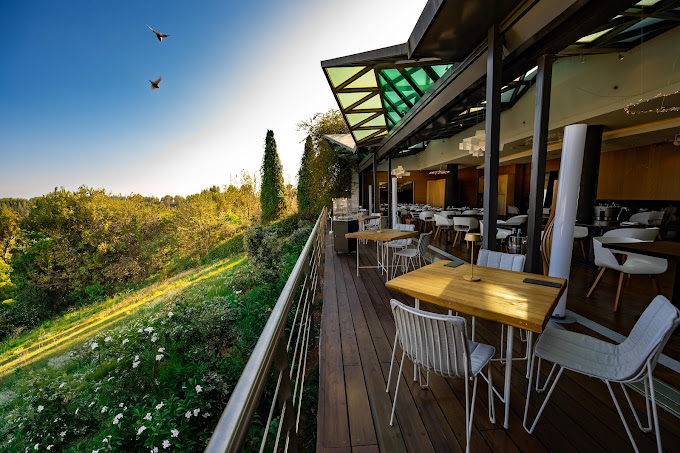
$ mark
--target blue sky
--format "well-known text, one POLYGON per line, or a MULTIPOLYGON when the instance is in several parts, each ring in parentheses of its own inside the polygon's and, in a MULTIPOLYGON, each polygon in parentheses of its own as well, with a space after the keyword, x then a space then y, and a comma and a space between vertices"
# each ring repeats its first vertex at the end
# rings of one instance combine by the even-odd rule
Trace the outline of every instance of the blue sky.
POLYGON ((273 128, 284 167, 284 177, 294 182, 303 146, 295 123, 336 105, 319 65, 320 60, 405 42, 425 2, 388 0, 327 2, 304 0, 248 2, 214 1, 30 1, 0 1, 0 197, 30 197, 46 193, 61 185, 72 190, 83 184, 125 194, 134 193, 157 196, 194 193, 214 184, 223 185, 242 170, 259 171, 266 129, 273 128), (171 36, 160 43, 145 24, 171 36), (163 76, 159 90, 151 91, 148 80, 163 76))

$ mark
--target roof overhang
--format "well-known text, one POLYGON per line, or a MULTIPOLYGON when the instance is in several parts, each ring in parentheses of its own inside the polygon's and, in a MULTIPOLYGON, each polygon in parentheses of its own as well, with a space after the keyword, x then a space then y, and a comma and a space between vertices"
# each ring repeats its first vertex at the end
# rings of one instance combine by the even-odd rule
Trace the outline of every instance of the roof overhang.
POLYGON ((356 143, 350 134, 327 134, 323 136, 329 143, 333 149, 337 150, 341 149, 349 152, 355 154, 357 151, 356 143))

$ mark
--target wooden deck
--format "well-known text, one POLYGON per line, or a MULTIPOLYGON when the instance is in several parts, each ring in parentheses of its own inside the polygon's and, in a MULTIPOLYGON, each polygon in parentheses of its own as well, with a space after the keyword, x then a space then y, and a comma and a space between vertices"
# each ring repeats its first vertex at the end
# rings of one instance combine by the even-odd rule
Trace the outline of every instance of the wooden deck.
MULTIPOLYGON (((383 277, 373 269, 361 269, 360 277, 356 277, 356 256, 335 255, 329 237, 326 252, 320 346, 318 433, 317 450, 322 451, 347 452, 400 452, 456 452, 465 450, 464 417, 464 390, 462 381, 431 376, 429 390, 422 390, 414 380, 410 364, 405 367, 398 399, 394 427, 389 424, 397 367, 389 394, 385 392, 395 330, 389 302, 392 297, 413 305, 411 298, 386 290, 383 277)), ((525 363, 519 362, 513 367, 509 429, 502 429, 502 420, 494 425, 489 422, 486 384, 480 380, 470 450, 480 452, 605 451, 633 451, 604 383, 565 371, 533 435, 528 435, 521 425, 526 392, 525 363)), ((672 414, 659 410, 664 451, 676 451, 680 442, 680 422, 672 414)), ((499 347, 500 325, 477 319, 477 340, 499 347)), ((655 437, 635 430, 634 435, 641 451, 655 451, 655 437)), ((374 263, 375 247, 360 246, 361 266, 374 263)), ((504 371, 496 362, 493 374, 494 386, 501 391, 504 371)), ((542 399, 534 393, 531 400, 533 417, 542 399)), ((643 409, 644 399, 634 393, 632 397, 638 409, 643 409)), ((524 345, 516 338, 515 356, 523 355, 524 345)), ((502 412, 502 405, 497 399, 495 403, 497 418, 502 412)), ((424 309, 436 309, 424 303, 424 309)), ((457 255, 465 254, 464 247, 457 255)))

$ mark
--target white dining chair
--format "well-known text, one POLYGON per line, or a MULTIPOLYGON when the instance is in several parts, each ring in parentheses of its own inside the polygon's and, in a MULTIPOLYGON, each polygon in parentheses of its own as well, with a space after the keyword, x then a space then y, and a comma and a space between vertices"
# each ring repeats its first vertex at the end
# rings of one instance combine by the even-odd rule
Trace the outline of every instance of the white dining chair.
POLYGON ((409 266, 414 270, 422 266, 433 233, 431 231, 427 233, 421 233, 418 239, 412 242, 417 242, 417 247, 407 247, 394 253, 395 261, 393 271, 393 276, 395 276, 397 268, 402 267, 402 273, 408 272, 409 266))
POLYGON ((454 217, 453 222, 453 228, 456 233, 453 246, 455 246, 461 234, 463 234, 477 230, 479 227, 479 222, 476 218, 472 217, 454 217))
POLYGON ((614 344, 579 333, 555 328, 549 326, 538 339, 534 350, 525 406, 523 424, 528 433, 532 434, 540 418, 560 377, 565 369, 602 380, 606 385, 635 452, 639 451, 612 387, 611 383, 619 383, 640 430, 644 432, 654 431, 656 436, 657 452, 662 452, 654 385, 653 372, 662 350, 672 334, 680 323, 680 312, 663 296, 656 296, 638 320, 627 338, 619 344, 614 344), (549 390, 530 428, 527 427, 528 413, 534 373, 533 365, 538 357, 535 388, 538 393, 544 393, 557 366, 559 369, 549 390), (626 388, 626 384, 643 382, 647 416, 647 426, 643 426, 626 388), (540 369, 542 359, 554 364, 542 388, 539 383, 541 374, 540 369))
POLYGON ((632 215, 629 220, 632 222, 637 222, 641 224, 648 225, 661 225, 664 215, 664 211, 647 211, 638 213, 632 215))
MULTIPOLYGON (((509 235, 513 234, 511 230, 501 228, 497 228, 496 239, 502 243, 506 240, 509 235)), ((484 236, 484 225, 483 220, 480 220, 479 223, 480 233, 483 238, 484 236)))
MULTIPOLYGON (((427 232, 429 226, 433 224, 434 220, 434 211, 428 211, 424 210, 419 214, 419 218, 421 229, 422 227, 423 232, 427 232)), ((434 228, 429 228, 432 229, 434 228)))
POLYGON ((518 207, 511 205, 509 205, 508 204, 507 209, 508 214, 512 215, 516 215, 520 214, 520 211, 518 207))
POLYGON ((435 228, 435 232, 434 239, 437 239, 444 230, 444 237, 446 240, 446 236, 453 225, 453 219, 450 219, 443 215, 437 213, 434 216, 435 228))
POLYGON ((392 298, 391 305, 395 321, 396 332, 386 390, 389 394, 392 372, 398 343, 401 348, 402 353, 394 396, 390 422, 392 427, 403 367, 406 357, 413 362, 418 371, 420 386, 424 389, 429 386, 429 372, 448 378, 463 378, 465 389, 465 414, 466 452, 470 452, 470 438, 474 415, 478 377, 483 368, 487 367, 489 413, 490 422, 495 423, 495 413, 490 361, 496 351, 492 346, 467 340, 465 319, 461 317, 429 313, 408 306, 392 298), (425 385, 422 382, 422 373, 423 369, 427 376, 425 385), (470 394, 470 381, 472 381, 472 393, 470 394))
POLYGON ((573 235, 575 243, 577 240, 580 244, 584 260, 586 260, 587 256, 585 250, 585 240, 588 236, 589 232, 587 227, 583 226, 575 226, 573 235))
MULTIPOLYGON (((388 252, 388 256, 391 249, 392 251, 392 267, 396 266, 396 251, 402 250, 412 245, 413 239, 409 238, 407 239, 402 239, 391 241, 386 243, 388 252)), ((403 224, 399 223, 395 225, 394 229, 405 231, 415 231, 415 224, 403 224)), ((389 255, 388 260, 389 262, 389 255)))
POLYGON ((614 307, 614 312, 618 310, 625 275, 646 274, 650 276, 655 292, 659 294, 659 288, 655 276, 666 271, 668 263, 666 259, 625 252, 616 252, 626 256, 625 262, 621 265, 614 255, 612 249, 604 248, 602 244, 607 243, 644 242, 635 236, 643 236, 651 233, 640 229, 626 228, 613 230, 600 237, 593 238, 593 248, 595 265, 600 267, 600 271, 597 276, 586 297, 590 297, 601 280, 606 270, 611 269, 620 272, 614 307), (609 234, 625 234, 628 236, 613 236, 609 234))

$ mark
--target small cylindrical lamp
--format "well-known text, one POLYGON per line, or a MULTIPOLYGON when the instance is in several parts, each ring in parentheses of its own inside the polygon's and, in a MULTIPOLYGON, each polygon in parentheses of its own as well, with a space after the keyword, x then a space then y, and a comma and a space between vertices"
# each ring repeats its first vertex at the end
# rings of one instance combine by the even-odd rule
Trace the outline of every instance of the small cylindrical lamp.
POLYGON ((474 277, 474 248, 476 243, 481 240, 481 235, 478 233, 472 233, 468 232, 463 239, 468 242, 472 242, 472 250, 470 262, 471 266, 471 272, 469 276, 467 275, 463 277, 465 280, 473 282, 479 281, 481 279, 478 277, 474 277))

